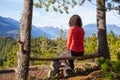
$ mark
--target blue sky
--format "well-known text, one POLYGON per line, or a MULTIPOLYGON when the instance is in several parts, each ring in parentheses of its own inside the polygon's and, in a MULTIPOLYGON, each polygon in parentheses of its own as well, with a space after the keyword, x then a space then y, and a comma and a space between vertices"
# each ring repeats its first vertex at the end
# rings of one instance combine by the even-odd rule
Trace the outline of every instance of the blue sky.
MULTIPOLYGON (((34 7, 33 12, 33 21, 32 21, 33 23, 31 24, 36 25, 40 25, 38 26, 45 25, 52 25, 60 27, 60 26, 64 27, 68 27, 68 23, 69 19, 73 14, 77 14, 81 16, 83 22, 83 26, 88 25, 86 24, 96 23, 96 6, 87 1, 81 6, 78 6, 78 4, 75 8, 69 9, 69 14, 63 13, 64 14, 57 13, 50 9, 49 13, 48 11, 47 13, 44 8, 40 9, 34 7)), ((21 19, 21 15, 23 11, 24 0, 1 0, 0 3, 0 16, 13 18, 14 19, 19 21, 21 19)), ((107 24, 115 24, 120 26, 120 16, 119 18, 115 16, 113 11, 108 12, 106 13, 107 15, 107 24)), ((35 2, 39 0, 34 0, 35 2)))

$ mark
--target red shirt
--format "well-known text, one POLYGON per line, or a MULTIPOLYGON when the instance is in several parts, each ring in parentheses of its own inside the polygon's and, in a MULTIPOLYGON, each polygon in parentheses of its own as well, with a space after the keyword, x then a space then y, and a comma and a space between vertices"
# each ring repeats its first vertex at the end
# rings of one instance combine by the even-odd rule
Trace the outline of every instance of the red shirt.
POLYGON ((76 52, 83 52, 84 50, 84 37, 85 33, 83 28, 81 27, 76 27, 72 26, 74 27, 70 27, 68 31, 67 44, 67 49, 69 49, 76 52))

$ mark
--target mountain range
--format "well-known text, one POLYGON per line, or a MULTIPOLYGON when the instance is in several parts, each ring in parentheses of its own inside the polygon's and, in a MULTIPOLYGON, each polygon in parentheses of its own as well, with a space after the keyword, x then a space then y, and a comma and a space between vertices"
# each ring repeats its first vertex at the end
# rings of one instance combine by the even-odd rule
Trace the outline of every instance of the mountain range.
MULTIPOLYGON (((18 36, 19 36, 20 24, 21 23, 13 19, 0 16, 0 36, 6 36, 10 37, 15 38, 18 36)), ((60 28, 51 26, 47 25, 49 26, 36 26, 32 25, 32 29, 31 34, 33 38, 45 35, 47 38, 57 38, 60 32, 60 28)), ((65 29, 64 31, 66 31, 65 29)))
MULTIPOLYGON (((20 24, 20 22, 13 19, 12 18, 8 18, 0 16, 0 36, 8 36, 13 38, 17 38, 15 37, 19 36, 20 24)), ((49 25, 43 26, 36 26, 32 25, 32 29, 31 34, 33 38, 45 35, 47 38, 50 38, 54 39, 58 37, 60 33, 60 28, 53 26, 49 25)), ((95 34, 97 34, 97 29, 96 24, 89 24, 83 27, 85 31, 85 37, 89 37, 90 35, 94 33, 95 34)), ((120 35, 120 27, 117 26, 117 25, 111 24, 113 25, 107 25, 107 33, 108 33, 112 30, 116 36, 120 35)), ((62 29, 65 36, 67 35, 66 32, 67 34, 67 29, 62 29)))
MULTIPOLYGON (((85 33, 86 33, 85 36, 88 37, 93 34, 93 33, 97 35, 97 25, 95 24, 89 24, 85 26, 84 25, 85 33)), ((115 36, 119 36, 120 34, 120 27, 114 24, 109 24, 105 25, 108 27, 106 27, 107 33, 108 34, 111 32, 109 31, 113 31, 115 35, 115 36)))

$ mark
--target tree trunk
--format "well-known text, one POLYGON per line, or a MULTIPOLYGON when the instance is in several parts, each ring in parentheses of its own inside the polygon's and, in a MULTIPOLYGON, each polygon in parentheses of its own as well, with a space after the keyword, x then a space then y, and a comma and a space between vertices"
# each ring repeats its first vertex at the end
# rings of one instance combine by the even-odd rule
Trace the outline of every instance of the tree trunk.
POLYGON ((19 51, 17 52, 18 60, 18 64, 16 72, 16 80, 27 80, 28 73, 29 69, 29 65, 30 53, 30 48, 31 44, 30 43, 31 33, 32 19, 32 14, 33 4, 33 0, 24 0, 24 10, 22 15, 22 19, 20 27, 20 34, 19 47, 19 51))
POLYGON ((105 4, 105 0, 96 0, 97 2, 97 21, 98 35, 98 53, 103 54, 104 54, 104 58, 107 59, 105 58, 110 59, 110 55, 108 47, 107 39, 106 30, 106 13, 105 4))
POLYGON ((104 57, 103 56, 102 54, 94 53, 90 53, 92 54, 88 54, 80 57, 69 57, 71 56, 64 57, 50 58, 30 58, 30 60, 35 61, 52 61, 65 60, 69 60, 73 59, 82 60, 91 59, 100 57, 104 57))

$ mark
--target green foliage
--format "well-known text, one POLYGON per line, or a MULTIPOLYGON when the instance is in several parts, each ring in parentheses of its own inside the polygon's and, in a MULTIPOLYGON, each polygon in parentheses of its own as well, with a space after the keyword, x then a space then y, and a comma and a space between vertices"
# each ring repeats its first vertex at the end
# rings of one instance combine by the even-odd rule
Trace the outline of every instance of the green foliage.
MULTIPOLYGON (((0 68, 4 68, 5 66, 3 65, 7 62, 7 58, 9 57, 10 59, 11 55, 8 56, 8 52, 9 53, 12 52, 13 46, 17 44, 16 43, 14 39, 8 37, 2 36, 4 37, 0 37, 0 68)), ((12 63, 11 62, 11 64, 12 64, 12 63)), ((9 67, 10 67, 10 66, 9 65, 9 67)))
POLYGON ((111 66, 112 70, 113 76, 119 76, 120 78, 120 52, 118 52, 117 55, 117 60, 112 63, 114 65, 111 66))
POLYGON ((120 42, 120 36, 115 36, 112 30, 107 36, 107 40, 109 48, 111 59, 112 60, 106 60, 105 62, 104 58, 99 58, 98 61, 100 65, 101 63, 101 69, 105 72, 105 76, 107 80, 112 80, 114 78, 120 77, 120 44, 119 46, 120 42))
POLYGON ((116 10, 118 15, 120 15, 120 0, 110 0, 112 1, 107 0, 108 1, 107 5, 107 8, 110 12, 112 10, 116 10))
POLYGON ((108 35, 107 38, 109 48, 110 54, 111 52, 111 57, 112 61, 115 61, 117 58, 116 59, 117 55, 116 53, 120 52, 120 44, 119 46, 120 42, 120 37, 118 36, 117 38, 114 34, 112 30, 108 35))
POLYGON ((109 73, 105 74, 105 76, 106 80, 112 80, 112 77, 110 73, 109 73))
MULTIPOLYGON (((60 30, 60 34, 58 38, 56 40, 52 40, 45 37, 45 35, 37 38, 32 39, 31 42, 32 43, 31 46, 31 57, 40 57, 45 58, 58 57, 64 50, 65 52, 66 46, 66 41, 63 36, 62 30, 60 30)), ((47 61, 32 61, 31 64, 32 65, 47 64, 51 64, 47 61)))
POLYGON ((105 58, 101 57, 97 59, 98 64, 104 64, 104 59, 105 58))
POLYGON ((98 41, 97 43, 97 38, 95 34, 92 34, 91 37, 89 37, 85 39, 85 53, 88 53, 86 54, 97 52, 97 47, 98 49, 97 45, 98 41))
POLYGON ((119 3, 120 1, 120 0, 113 0, 111 1, 119 3))
POLYGON ((105 61, 101 66, 102 70, 106 72, 106 74, 108 70, 109 72, 110 66, 110 61, 109 60, 105 60, 105 61))
POLYGON ((117 59, 120 60, 120 52, 115 53, 117 54, 117 59))
POLYGON ((6 62, 5 60, 3 64, 4 68, 13 67, 17 66, 17 57, 16 53, 18 50, 18 45, 14 45, 12 48, 12 51, 7 53, 6 56, 6 62))
POLYGON ((111 63, 109 59, 105 60, 103 59, 102 58, 100 62, 102 62, 101 66, 101 69, 104 71, 106 80, 112 80, 112 77, 110 72, 111 68, 111 63), (102 61, 102 60, 103 60, 104 61, 102 61))
POLYGON ((58 12, 63 13, 65 11, 67 13, 69 13, 68 9, 70 8, 68 7, 72 7, 72 8, 76 6, 78 3, 76 0, 39 0, 39 2, 35 3, 34 4, 35 7, 38 8, 43 8, 43 7, 47 10, 45 11, 49 11, 49 7, 50 9, 52 5, 53 10, 56 12, 60 11, 58 12))
MULTIPOLYGON (((41 57, 48 58, 57 57, 63 52, 66 50, 66 37, 65 39, 64 34, 62 30, 60 30, 59 36, 56 40, 52 40, 45 37, 45 35, 41 36, 42 37, 32 38, 31 41, 31 55, 29 56, 34 57, 38 57, 36 58, 41 57)), ((16 54, 18 50, 18 45, 16 44, 16 40, 6 37, 0 37, 0 67, 1 68, 15 67, 17 64, 17 58, 16 54)), ((112 66, 110 66, 109 70, 111 70, 112 73, 117 74, 114 76, 118 76, 120 73, 120 67, 119 69, 120 65, 120 36, 115 36, 113 32, 111 31, 108 35, 107 37, 109 49, 111 54, 111 60, 110 64, 112 64, 112 66)), ((95 34, 92 34, 90 37, 86 38, 85 39, 85 44, 84 42, 85 48, 85 54, 88 54, 97 52, 98 46, 97 48, 98 41, 97 43, 97 38, 95 34)), ((30 65, 35 65, 50 64, 50 62, 48 61, 32 61, 31 60, 30 65)), ((102 68, 104 69, 102 70, 107 70, 107 69, 109 66, 107 66, 103 58, 99 58, 101 59, 98 59, 99 64, 103 64, 102 68)))
POLYGON ((120 52, 118 52, 117 55, 117 60, 115 61, 106 60, 102 59, 99 60, 100 63, 99 63, 101 66, 102 71, 103 70, 105 74, 105 78, 108 80, 113 80, 113 78, 117 78, 120 77, 120 52))

